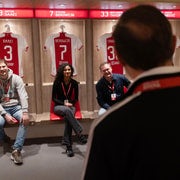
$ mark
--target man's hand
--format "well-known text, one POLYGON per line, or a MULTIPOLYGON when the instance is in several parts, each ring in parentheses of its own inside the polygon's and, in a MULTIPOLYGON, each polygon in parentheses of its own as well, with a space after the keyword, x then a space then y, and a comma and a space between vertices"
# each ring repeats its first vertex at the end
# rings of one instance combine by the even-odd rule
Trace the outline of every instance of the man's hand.
POLYGON ((18 122, 18 120, 17 120, 9 114, 8 113, 4 115, 4 117, 7 123, 10 124, 14 124, 18 122))
POLYGON ((22 118, 21 123, 25 126, 27 126, 29 123, 29 116, 27 112, 24 112, 22 116, 22 118))

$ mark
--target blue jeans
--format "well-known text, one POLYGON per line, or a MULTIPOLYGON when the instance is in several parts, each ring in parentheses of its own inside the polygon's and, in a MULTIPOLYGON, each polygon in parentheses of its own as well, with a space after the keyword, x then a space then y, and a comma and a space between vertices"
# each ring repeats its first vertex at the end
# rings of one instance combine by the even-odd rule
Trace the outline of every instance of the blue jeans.
MULTIPOLYGON (((24 126, 21 122, 20 124, 20 121, 22 117, 22 110, 20 105, 14 105, 16 106, 4 107, 4 108, 6 112, 15 118, 19 121, 19 125, 15 141, 13 147, 12 145, 13 149, 23 150, 22 149, 24 144, 25 138, 27 127, 28 126, 24 126)), ((5 135, 4 126, 6 122, 4 118, 0 115, 0 140, 3 140, 5 135)))

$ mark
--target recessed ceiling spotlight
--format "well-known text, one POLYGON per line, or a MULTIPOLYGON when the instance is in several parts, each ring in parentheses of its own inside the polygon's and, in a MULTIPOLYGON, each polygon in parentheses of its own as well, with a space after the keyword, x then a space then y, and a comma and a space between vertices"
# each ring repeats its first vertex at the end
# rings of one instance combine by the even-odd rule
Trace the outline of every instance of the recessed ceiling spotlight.
POLYGON ((66 4, 59 3, 58 6, 62 8, 66 6, 66 4))
POLYGON ((122 8, 123 7, 120 3, 118 6, 118 8, 122 8))

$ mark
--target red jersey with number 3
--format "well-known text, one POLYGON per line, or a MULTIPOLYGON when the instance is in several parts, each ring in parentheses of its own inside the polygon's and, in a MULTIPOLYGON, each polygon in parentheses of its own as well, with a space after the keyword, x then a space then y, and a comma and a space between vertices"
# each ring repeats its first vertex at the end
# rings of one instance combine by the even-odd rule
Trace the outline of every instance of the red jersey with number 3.
POLYGON ((120 63, 117 57, 115 50, 114 44, 114 40, 112 36, 112 33, 106 33, 102 35, 98 40, 97 50, 103 49, 102 50, 104 58, 105 63, 106 61, 110 63, 112 67, 112 72, 115 73, 123 74, 123 67, 120 63))
POLYGON ((75 52, 76 50, 80 50, 83 46, 82 43, 79 38, 71 34, 67 34, 67 33, 62 32, 60 33, 51 35, 46 39, 44 47, 45 50, 48 49, 50 50, 52 66, 51 67, 51 75, 54 76, 56 75, 58 67, 63 63, 67 63, 72 64, 72 65, 74 69, 74 75, 78 74, 77 73, 76 66, 76 56, 75 52))
POLYGON ((0 58, 5 59, 9 68, 11 68, 15 74, 20 75, 22 78, 23 76, 22 57, 22 52, 23 50, 27 50, 28 47, 26 42, 25 39, 21 36, 16 34, 10 33, 4 33, 0 34, 0 58))

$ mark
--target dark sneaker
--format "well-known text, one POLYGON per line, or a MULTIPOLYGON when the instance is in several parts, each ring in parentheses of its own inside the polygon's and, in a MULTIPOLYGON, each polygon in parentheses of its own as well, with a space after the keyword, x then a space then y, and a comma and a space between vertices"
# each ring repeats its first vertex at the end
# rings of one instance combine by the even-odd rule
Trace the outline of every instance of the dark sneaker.
POLYGON ((73 157, 74 155, 74 153, 72 149, 72 146, 67 146, 66 153, 68 157, 73 157))
POLYGON ((15 149, 12 153, 11 156, 11 160, 15 162, 14 163, 19 165, 23 163, 22 156, 20 150, 15 149))
POLYGON ((77 136, 80 143, 82 144, 86 144, 87 142, 87 138, 83 135, 82 134, 77 136))

